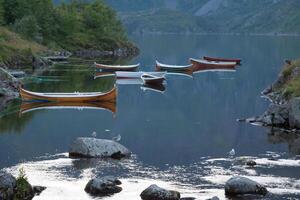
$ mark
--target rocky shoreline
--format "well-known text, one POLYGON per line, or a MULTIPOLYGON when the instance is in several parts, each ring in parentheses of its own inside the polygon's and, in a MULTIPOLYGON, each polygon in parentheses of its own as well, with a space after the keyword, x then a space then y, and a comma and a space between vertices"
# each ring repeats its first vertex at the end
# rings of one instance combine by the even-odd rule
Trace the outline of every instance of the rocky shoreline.
POLYGON ((297 97, 297 95, 290 91, 288 91, 288 84, 292 81, 300 77, 300 66, 295 64, 299 61, 286 61, 287 64, 284 67, 277 80, 273 84, 262 91, 262 94, 264 98, 268 99, 271 103, 267 110, 263 114, 259 116, 253 117, 243 120, 238 121, 244 121, 268 127, 279 128, 286 131, 291 132, 300 132, 300 97, 297 97))

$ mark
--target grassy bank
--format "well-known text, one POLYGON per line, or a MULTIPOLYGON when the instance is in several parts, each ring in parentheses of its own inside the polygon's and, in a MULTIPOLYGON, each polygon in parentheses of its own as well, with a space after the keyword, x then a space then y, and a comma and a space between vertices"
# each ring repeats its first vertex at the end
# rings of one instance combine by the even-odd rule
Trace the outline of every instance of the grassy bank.
POLYGON ((31 64, 32 62, 32 56, 40 53, 47 50, 47 48, 46 47, 35 42, 23 39, 20 35, 13 32, 4 27, 0 27, 0 63, 3 63, 7 65, 15 65, 13 64, 22 65, 31 64))
POLYGON ((297 97, 300 96, 300 59, 298 60, 294 60, 290 62, 291 63, 285 65, 281 73, 279 78, 274 85, 273 90, 276 92, 280 92, 285 98, 289 99, 293 97, 297 97))

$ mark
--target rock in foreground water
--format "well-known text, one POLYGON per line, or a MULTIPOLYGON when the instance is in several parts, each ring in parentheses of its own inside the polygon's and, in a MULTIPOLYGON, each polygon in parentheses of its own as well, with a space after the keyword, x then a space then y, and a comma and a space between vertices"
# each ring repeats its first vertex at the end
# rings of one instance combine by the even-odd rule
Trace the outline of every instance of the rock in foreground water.
POLYGON ((0 172, 0 199, 10 199, 12 198, 14 193, 14 189, 16 186, 16 179, 12 175, 5 172, 0 172))
POLYGON ((118 159, 125 157, 129 157, 131 153, 127 148, 120 144, 114 141, 101 139, 91 138, 77 138, 73 143, 70 148, 69 155, 72 157, 76 157, 97 158, 106 158, 108 157, 118 159))
POLYGON ((46 189, 46 187, 38 186, 36 186, 32 187, 30 183, 26 180, 28 179, 20 178, 16 179, 15 177, 8 173, 4 172, 0 172, 0 200, 7 200, 16 199, 29 200, 34 198, 34 196, 39 195, 42 191, 46 189))
POLYGON ((96 196, 108 196, 113 194, 118 193, 122 191, 122 188, 117 185, 121 185, 121 181, 113 177, 104 177, 102 178, 95 178, 89 181, 85 188, 85 191, 90 194, 96 196))
POLYGON ((168 190, 161 188, 156 185, 152 185, 150 186, 142 192, 140 196, 141 196, 142 200, 180 200, 180 193, 176 191, 168 190))
POLYGON ((234 195, 249 194, 266 195, 268 191, 267 190, 265 187, 258 183, 248 178, 239 176, 234 176, 227 181, 225 185, 225 194, 228 195, 234 195))

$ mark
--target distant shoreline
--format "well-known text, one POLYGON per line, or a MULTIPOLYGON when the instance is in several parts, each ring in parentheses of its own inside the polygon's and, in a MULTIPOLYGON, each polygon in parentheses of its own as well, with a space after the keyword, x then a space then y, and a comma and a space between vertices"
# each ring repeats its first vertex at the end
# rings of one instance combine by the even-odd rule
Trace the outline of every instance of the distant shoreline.
POLYGON ((197 33, 193 32, 178 33, 174 32, 155 32, 148 31, 144 32, 132 32, 127 34, 132 35, 220 35, 239 36, 271 36, 290 37, 299 37, 300 35, 300 33, 217 33, 201 32, 197 33))

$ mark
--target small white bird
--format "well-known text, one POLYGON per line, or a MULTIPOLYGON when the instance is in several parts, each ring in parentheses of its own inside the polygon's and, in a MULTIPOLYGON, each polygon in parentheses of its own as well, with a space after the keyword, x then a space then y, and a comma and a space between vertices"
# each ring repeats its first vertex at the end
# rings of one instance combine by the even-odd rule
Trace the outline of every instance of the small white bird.
POLYGON ((229 153, 230 156, 235 156, 235 150, 233 148, 229 153))
POLYGON ((118 135, 117 136, 112 138, 112 140, 117 141, 115 142, 119 142, 121 139, 121 135, 120 134, 118 135))
POLYGON ((97 134, 95 130, 93 133, 92 131, 92 137, 96 138, 97 136, 97 134))

